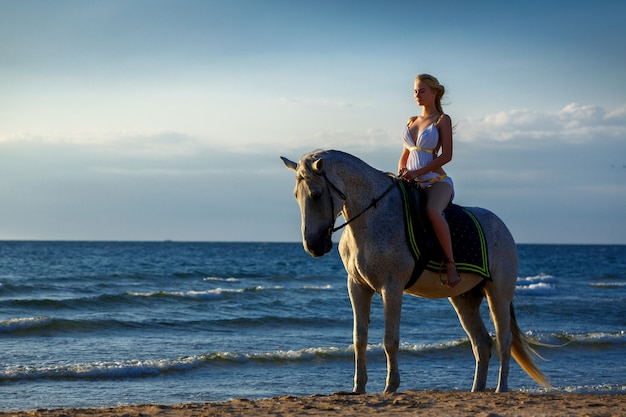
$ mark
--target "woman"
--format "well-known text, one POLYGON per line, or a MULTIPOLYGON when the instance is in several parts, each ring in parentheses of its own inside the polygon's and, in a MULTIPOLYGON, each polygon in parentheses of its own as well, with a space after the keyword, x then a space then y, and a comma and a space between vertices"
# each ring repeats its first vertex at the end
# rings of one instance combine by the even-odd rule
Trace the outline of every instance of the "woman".
POLYGON ((447 176, 442 166, 451 161, 452 157, 452 123, 450 117, 444 113, 441 102, 445 89, 434 76, 426 74, 421 74, 416 77, 414 85, 414 97, 418 105, 422 107, 422 115, 409 118, 403 132, 404 147, 398 165, 398 175, 405 180, 416 181, 426 192, 426 212, 444 252, 447 271, 447 279, 445 283, 450 288, 454 287, 460 283, 461 279, 455 267, 449 228, 447 222, 443 216, 443 211, 452 200, 454 193, 454 186, 451 178, 447 176))

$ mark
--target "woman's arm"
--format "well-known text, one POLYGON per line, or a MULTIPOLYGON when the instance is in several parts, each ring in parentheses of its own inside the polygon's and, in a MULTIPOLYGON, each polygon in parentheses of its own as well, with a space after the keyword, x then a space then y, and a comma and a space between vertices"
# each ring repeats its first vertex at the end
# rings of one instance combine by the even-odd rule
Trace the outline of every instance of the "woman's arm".
POLYGON ((401 176, 406 172, 406 165, 408 158, 409 154, 409 150, 405 147, 403 147, 403 151, 400 157, 398 164, 398 175, 401 176))

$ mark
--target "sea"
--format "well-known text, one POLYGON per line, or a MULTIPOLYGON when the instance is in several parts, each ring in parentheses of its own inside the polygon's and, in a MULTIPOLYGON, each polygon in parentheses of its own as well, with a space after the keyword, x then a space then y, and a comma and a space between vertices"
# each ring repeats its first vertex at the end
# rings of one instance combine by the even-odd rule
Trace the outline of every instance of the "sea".
MULTIPOLYGON (((301 243, 37 241, 0 241, 0 411, 69 407, 102 407, 138 404, 165 404, 224 401, 236 398, 264 398, 287 395, 304 396, 351 390, 353 385, 352 314, 346 286, 346 275, 336 248, 326 256, 315 259, 304 252, 301 243)), ((529 336, 544 344, 535 348, 542 358, 537 361, 553 388, 541 388, 512 361, 509 383, 512 391, 543 392, 625 393, 626 389, 626 245, 543 245, 519 244, 520 264, 515 302, 519 326, 529 336)), ((399 390, 471 390, 475 363, 469 343, 449 302, 404 295, 399 362, 402 382, 399 390)), ((369 392, 383 391, 387 367, 382 345, 383 323, 380 296, 374 296, 368 354, 369 392)), ((497 383, 498 359, 494 348, 487 387, 492 391, 497 383)), ((485 301, 482 312, 491 334, 493 329, 485 301)))

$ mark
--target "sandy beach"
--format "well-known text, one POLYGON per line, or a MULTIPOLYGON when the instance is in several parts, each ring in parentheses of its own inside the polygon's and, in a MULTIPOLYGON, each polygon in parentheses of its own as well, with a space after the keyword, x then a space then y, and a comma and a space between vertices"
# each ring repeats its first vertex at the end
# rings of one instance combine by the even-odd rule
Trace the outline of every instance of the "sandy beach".
POLYGON ((362 395, 354 395, 347 393, 301 397, 286 396, 257 400, 237 399, 226 402, 181 404, 177 405, 142 405, 92 409, 45 409, 15 412, 2 412, 0 416, 41 417, 94 416, 113 417, 157 416, 180 417, 205 416, 345 416, 370 415, 407 416, 423 415, 434 416, 523 416, 626 416, 626 394, 575 394, 553 393, 542 394, 512 393, 501 394, 448 391, 408 391, 393 395, 372 394, 362 395))

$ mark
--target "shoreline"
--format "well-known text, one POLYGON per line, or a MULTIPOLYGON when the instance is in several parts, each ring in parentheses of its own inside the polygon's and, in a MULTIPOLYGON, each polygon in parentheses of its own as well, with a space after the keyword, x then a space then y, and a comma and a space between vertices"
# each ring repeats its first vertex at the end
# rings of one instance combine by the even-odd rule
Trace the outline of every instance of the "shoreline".
POLYGON ((457 391, 407 391, 391 395, 339 393, 327 395, 315 395, 303 397, 285 396, 254 400, 239 398, 230 401, 165 405, 152 404, 132 405, 98 408, 66 408, 0 412, 0 417, 106 417, 121 416, 128 417, 151 416, 178 417, 207 416, 293 416, 345 416, 379 414, 399 416, 412 416, 423 413, 432 416, 482 416, 486 417, 509 416, 519 416, 523 417, 564 415, 571 416, 626 416, 626 393, 589 394, 567 393, 524 393, 514 392, 498 394, 492 392, 476 393, 457 391))

